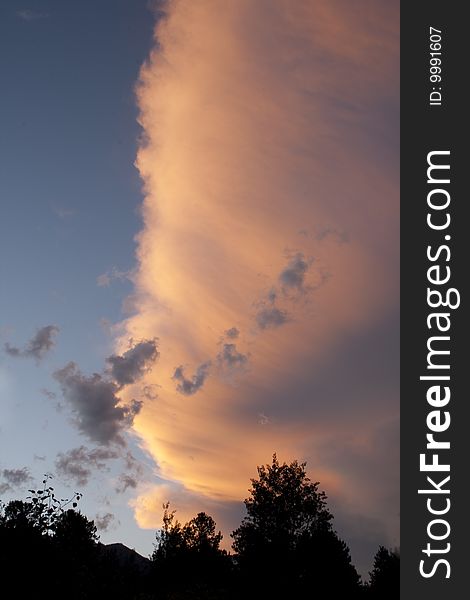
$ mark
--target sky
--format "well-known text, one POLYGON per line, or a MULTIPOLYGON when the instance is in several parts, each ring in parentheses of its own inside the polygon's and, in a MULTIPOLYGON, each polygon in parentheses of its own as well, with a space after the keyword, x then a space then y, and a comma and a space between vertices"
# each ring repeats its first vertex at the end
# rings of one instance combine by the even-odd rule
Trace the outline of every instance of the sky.
POLYGON ((281 461, 305 460, 309 475, 328 495, 337 530, 350 546, 354 563, 366 575, 378 545, 399 546, 399 301, 399 140, 398 3, 381 1, 245 0, 234 2, 171 0, 164 4, 137 0, 43 1, 32 4, 7 0, 0 9, 1 120, 0 385, 0 494, 4 500, 23 495, 49 472, 60 495, 83 491, 82 510, 99 525, 102 542, 120 541, 148 556, 162 517, 162 503, 169 501, 183 522, 203 509, 215 517, 229 549, 230 533, 240 522, 251 479, 275 451, 281 461))

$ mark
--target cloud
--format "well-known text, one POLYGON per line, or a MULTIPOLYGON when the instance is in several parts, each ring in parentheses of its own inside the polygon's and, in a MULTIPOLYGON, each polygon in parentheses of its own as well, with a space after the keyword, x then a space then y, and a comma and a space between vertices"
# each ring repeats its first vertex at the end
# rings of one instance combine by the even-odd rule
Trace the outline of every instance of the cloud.
POLYGON ((256 321, 260 329, 264 330, 271 328, 276 328, 286 323, 290 320, 288 313, 284 310, 280 309, 275 306, 262 306, 256 314, 256 321))
MULTIPOLYGON (((155 46, 141 71, 137 92, 139 120, 144 132, 136 163, 144 185, 143 224, 137 239, 137 265, 133 278, 132 309, 115 344, 119 355, 129 339, 159 338, 159 368, 144 374, 138 387, 160 384, 157 401, 144 399, 132 426, 158 465, 158 476, 186 495, 188 508, 217 501, 218 508, 240 502, 246 495, 250 480, 276 450, 281 460, 306 459, 311 477, 321 482, 331 497, 339 497, 338 514, 366 515, 374 508, 374 522, 386 523, 386 532, 396 527, 389 504, 382 502, 378 490, 397 486, 397 473, 375 470, 362 480, 362 490, 349 490, 344 455, 327 461, 323 446, 360 447, 374 430, 398 414, 398 389, 385 366, 398 364, 398 347, 385 324, 394 316, 399 300, 399 32, 398 3, 385 1, 307 0, 261 2, 245 0, 229 3, 220 12, 216 0, 169 1, 155 33, 155 46), (207 377, 196 402, 181 402, 181 386, 194 389, 193 376, 184 365, 202 365, 211 357, 215 368, 223 344, 238 340, 219 336, 232 323, 243 333, 243 354, 249 354, 249 368, 236 388, 222 377, 207 377), (349 243, 336 243, 332 233, 319 240, 314 233, 325 226, 348 234, 349 243), (269 415, 270 425, 260 426, 260 414, 269 415), (298 236, 301 229, 314 234, 298 236)), ((141 523, 161 522, 161 508, 152 501, 154 490, 139 484, 135 508, 141 523)), ((121 390, 123 401, 136 398, 136 386, 121 390)), ((365 453, 354 452, 355 462, 367 464, 365 453)))
POLYGON ((131 275, 131 271, 120 271, 117 267, 113 266, 110 270, 98 276, 96 280, 98 287, 109 287, 112 281, 124 281, 129 280, 131 275))
POLYGON ((47 18, 49 15, 45 13, 40 12, 29 9, 24 9, 17 11, 16 14, 19 18, 25 21, 35 21, 41 19, 47 18))
POLYGON ((282 271, 279 276, 279 282, 283 288, 293 288, 300 292, 303 288, 305 276, 309 268, 309 264, 302 253, 298 251, 289 262, 289 264, 282 271))
POLYGON ((224 334, 227 338, 232 339, 236 339, 238 338, 240 333, 238 329, 236 327, 232 327, 224 332, 224 334))
POLYGON ((36 334, 31 339, 27 344, 24 349, 20 349, 11 345, 7 342, 5 345, 5 351, 11 356, 15 357, 34 358, 39 361, 55 346, 55 336, 59 333, 59 328, 54 325, 48 325, 37 330, 36 334))
MULTIPOLYGON (((118 395, 124 386, 131 385, 151 371, 152 364, 158 357, 157 338, 144 340, 132 346, 121 355, 113 354, 106 359, 108 369, 104 375, 95 373, 91 376, 84 376, 75 362, 69 362, 65 367, 54 372, 54 377, 60 384, 63 397, 69 404, 74 414, 74 422, 80 431, 92 441, 107 445, 111 443, 125 445, 123 435, 132 425, 135 417, 141 410, 143 400, 130 399, 124 405, 118 395)), ((144 389, 152 390, 153 386, 144 386, 144 389)), ((143 393, 144 397, 148 399, 148 393, 143 393)))
POLYGON ((263 426, 268 425, 270 422, 270 420, 268 416, 263 413, 259 413, 258 416, 258 423, 263 426))
POLYGON ((322 241, 326 239, 331 238, 335 240, 340 244, 344 243, 348 243, 350 241, 348 232, 344 230, 340 230, 336 228, 326 226, 328 227, 321 227, 317 228, 316 237, 317 240, 322 241))
POLYGON ((126 472, 120 474, 117 485, 115 489, 116 493, 124 493, 129 489, 135 489, 143 479, 144 473, 144 468, 137 460, 129 450, 125 457, 125 462, 126 472))
POLYGON ((71 480, 79 486, 86 486, 94 470, 102 470, 106 469, 107 460, 119 458, 119 453, 114 450, 99 448, 89 449, 84 446, 80 446, 63 453, 58 453, 55 463, 56 470, 59 475, 71 480))
POLYGON ((41 388, 40 393, 41 391, 41 394, 48 398, 50 400, 56 400, 57 398, 57 394, 46 388, 41 388))
POLYGON ((143 386, 142 390, 142 394, 147 400, 152 401, 157 399, 158 397, 157 389, 160 387, 158 384, 149 384, 151 385, 147 385, 143 386))
POLYGON ((273 285, 260 301, 254 304, 257 308, 255 316, 255 320, 260 330, 275 329, 293 320, 290 311, 296 308, 297 301, 301 298, 306 299, 309 293, 318 288, 327 279, 321 274, 317 274, 317 280, 314 285, 305 286, 305 277, 313 260, 306 258, 302 252, 297 252, 289 258, 287 265, 284 266, 277 277, 277 282, 280 286, 273 285), (286 307, 286 303, 290 304, 290 310, 286 307), (285 305, 279 306, 280 302, 285 305))
POLYGON ((103 531, 108 531, 115 521, 115 516, 111 513, 108 512, 103 514, 97 514, 94 519, 94 522, 98 530, 103 531))
POLYGON ((184 367, 180 366, 176 368, 173 375, 173 379, 178 382, 176 388, 178 392, 184 395, 193 395, 196 393, 202 388, 209 373, 211 362, 207 361, 200 365, 191 379, 184 376, 184 367))
POLYGON ((8 342, 6 342, 4 347, 6 353, 13 357, 17 357, 22 356, 22 353, 19 348, 11 346, 8 342))
POLYGON ((118 484, 115 491, 118 493, 123 493, 130 489, 135 489, 138 484, 138 480, 134 476, 124 473, 119 476, 118 484))
POLYGON ((0 482, 0 493, 2 494, 9 491, 12 491, 16 488, 20 488, 33 480, 27 467, 25 467, 18 469, 3 469, 1 472, 1 476, 4 480, 0 482))
POLYGON ((152 363, 156 361, 159 355, 157 348, 157 339, 154 338, 137 343, 121 355, 112 355, 105 360, 110 366, 110 375, 119 386, 129 385, 142 377, 146 372, 150 371, 152 363))
POLYGON ((248 355, 242 353, 237 350, 236 344, 232 343, 224 343, 221 350, 217 356, 218 365, 230 371, 242 371, 246 368, 249 359, 248 355))
POLYGON ((65 367, 55 372, 54 377, 60 384, 63 396, 70 406, 74 414, 74 420, 79 430, 88 437, 91 441, 107 445, 114 442, 123 445, 124 441, 122 436, 125 431, 129 429, 142 406, 142 401, 131 399, 126 405, 122 404, 117 394, 120 388, 115 382, 105 379, 99 374, 95 373, 89 377, 83 375, 77 365, 73 362, 69 362, 65 367))

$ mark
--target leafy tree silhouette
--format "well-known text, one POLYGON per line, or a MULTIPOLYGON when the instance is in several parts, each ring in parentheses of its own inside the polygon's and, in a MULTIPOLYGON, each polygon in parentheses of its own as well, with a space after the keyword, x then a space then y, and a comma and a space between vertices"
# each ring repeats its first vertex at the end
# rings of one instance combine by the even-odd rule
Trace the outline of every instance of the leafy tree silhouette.
POLYGON ((385 600, 394 600, 400 598, 400 556, 398 550, 390 550, 381 545, 374 558, 373 570, 370 573, 370 580, 369 585, 370 597, 375 598, 379 598, 385 600))
POLYGON ((156 545, 149 564, 143 557, 132 561, 132 551, 119 544, 100 545, 95 524, 77 510, 82 494, 76 493, 69 499, 58 499, 46 475, 41 489, 30 490, 26 500, 14 500, 5 505, 0 502, 0 565, 4 587, 14 589, 16 597, 55 600, 66 596, 71 600, 112 598, 117 600, 262 600, 269 598, 358 598, 393 600, 399 598, 399 553, 380 547, 376 554, 369 584, 363 586, 351 561, 349 549, 332 527, 333 516, 328 508, 326 494, 306 476, 306 464, 296 461, 280 464, 275 453, 271 464, 258 466, 258 478, 251 480, 250 496, 244 501, 247 513, 240 526, 232 533, 235 555, 231 555, 221 548, 222 535, 211 516, 202 511, 185 524, 180 523, 168 503, 163 506, 163 525, 156 535, 156 545))
POLYGON ((154 567, 155 583, 163 598, 177 598, 209 600, 230 598, 229 589, 231 582, 231 560, 225 551, 220 549, 222 535, 220 531, 216 532, 216 524, 212 517, 203 512, 199 513, 183 526, 175 517, 176 511, 170 511, 168 502, 162 506, 164 510, 162 528, 156 535, 157 540, 152 558, 154 567))
POLYGON ((2 570, 14 587, 17 597, 25 597, 32 593, 36 598, 53 597, 56 592, 63 593, 63 571, 59 566, 66 563, 65 557, 71 545, 79 539, 83 540, 92 530, 94 526, 83 516, 66 507, 76 508, 81 497, 81 493, 76 493, 69 499, 56 498, 53 488, 48 485, 51 477, 46 475, 41 489, 29 490, 30 494, 25 501, 13 500, 3 507, 0 516, 0 547, 2 570), (78 531, 77 526, 71 527, 73 521, 80 521, 82 528, 81 536, 72 535, 73 530, 78 531), (43 581, 46 574, 48 582, 47 589, 38 588, 38 581, 43 581))
POLYGON ((306 474, 306 464, 294 461, 290 464, 280 464, 275 453, 271 464, 258 467, 259 479, 252 479, 251 496, 245 500, 247 514, 240 526, 232 534, 236 560, 246 597, 279 597, 279 593, 288 597, 311 597, 315 594, 325 593, 332 597, 354 597, 360 593, 359 576, 352 565, 348 547, 338 536, 331 526, 333 515, 328 511, 325 492, 318 490, 319 482, 312 483, 306 474), (262 576, 269 571, 270 577, 262 576))

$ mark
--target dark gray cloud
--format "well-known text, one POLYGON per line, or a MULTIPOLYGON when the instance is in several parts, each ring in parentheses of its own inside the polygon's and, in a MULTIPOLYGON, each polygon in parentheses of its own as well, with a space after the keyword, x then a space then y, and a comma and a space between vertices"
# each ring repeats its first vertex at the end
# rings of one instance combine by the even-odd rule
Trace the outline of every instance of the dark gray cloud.
POLYGON ((83 486, 87 485, 88 481, 94 470, 102 470, 106 469, 106 461, 118 458, 119 454, 114 450, 103 448, 88 449, 84 446, 80 446, 64 453, 59 453, 56 458, 55 465, 58 474, 72 481, 78 485, 83 486))
POLYGON ((133 400, 129 405, 120 405, 120 400, 117 394, 120 388, 115 382, 104 379, 100 374, 95 373, 90 377, 84 376, 74 362, 70 362, 63 368, 54 373, 54 377, 59 383, 64 397, 71 407, 79 430, 83 433, 92 441, 107 445, 113 442, 124 445, 122 434, 133 424, 134 417, 138 414, 142 406, 142 401, 133 400))
POLYGON ((270 419, 269 418, 266 414, 262 413, 259 413, 258 416, 258 423, 263 426, 265 426, 271 423, 270 419))
POLYGON ((199 366, 191 379, 186 378, 184 374, 184 367, 182 366, 177 367, 172 378, 178 382, 176 387, 177 391, 184 395, 192 395, 199 391, 202 388, 209 373, 211 362, 207 361, 199 366))
POLYGON ((116 383, 120 386, 131 384, 141 377, 147 372, 151 370, 151 366, 159 356, 157 345, 157 338, 149 340, 144 340, 138 343, 121 355, 113 355, 105 359, 110 366, 109 372, 116 383))
POLYGON ((59 331, 58 327, 54 325, 47 325, 47 326, 40 328, 23 349, 10 345, 7 341, 5 348, 6 353, 13 357, 34 358, 40 360, 52 349, 55 344, 55 337, 59 331))
POLYGON ((114 522, 116 517, 111 513, 108 512, 102 515, 98 514, 94 517, 94 522, 98 530, 103 531, 107 531, 114 522))
POLYGON ((118 483, 115 491, 118 493, 123 493, 130 489, 135 489, 138 484, 138 479, 130 474, 124 473, 119 476, 118 483))
POLYGON ((224 332, 224 334, 227 338, 232 339, 237 339, 239 336, 239 331, 236 327, 232 327, 224 332))
POLYGON ((218 363, 222 368, 226 368, 230 370, 243 370, 247 365, 249 359, 248 355, 242 353, 237 350, 236 344, 232 343, 223 343, 222 350, 218 353, 217 358, 218 363))
POLYGON ((283 288, 299 290, 300 292, 303 288, 305 277, 309 267, 309 263, 301 252, 297 252, 291 259, 288 264, 279 275, 279 282, 283 288))
POLYGON ((14 490, 16 488, 20 488, 26 484, 32 481, 32 478, 29 471, 27 467, 24 467, 20 469, 3 469, 1 472, 1 476, 3 481, 0 481, 0 493, 5 493, 5 492, 14 490))
POLYGON ((275 306, 268 306, 264 305, 266 306, 261 306, 256 314, 256 321, 258 325, 262 330, 279 327, 289 321, 289 316, 286 311, 275 306))

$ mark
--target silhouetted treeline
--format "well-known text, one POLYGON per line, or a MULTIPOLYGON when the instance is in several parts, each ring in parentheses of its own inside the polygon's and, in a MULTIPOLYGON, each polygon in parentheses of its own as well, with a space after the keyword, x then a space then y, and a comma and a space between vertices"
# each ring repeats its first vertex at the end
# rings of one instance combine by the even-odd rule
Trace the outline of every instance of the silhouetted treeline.
POLYGON ((273 598, 313 599, 318 598, 356 598, 390 600, 399 598, 399 554, 380 546, 376 554, 369 582, 363 583, 351 561, 349 548, 334 530, 325 494, 306 477, 305 463, 280 464, 274 454, 272 463, 258 468, 258 479, 253 479, 249 498, 245 499, 246 515, 239 527, 231 534, 233 554, 220 548, 222 535, 211 517, 202 511, 186 524, 180 523, 167 503, 163 508, 163 525, 156 535, 155 549, 149 560, 120 544, 104 545, 99 543, 95 524, 77 510, 78 493, 70 500, 58 500, 45 478, 42 490, 30 490, 31 495, 25 501, 13 500, 3 507, 0 516, 0 570, 3 588, 14 590, 12 598, 130 600, 261 600, 273 598))

